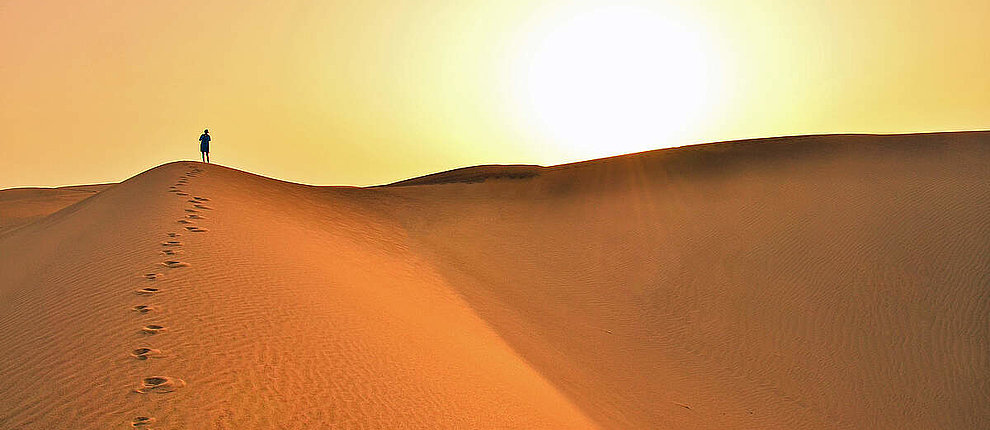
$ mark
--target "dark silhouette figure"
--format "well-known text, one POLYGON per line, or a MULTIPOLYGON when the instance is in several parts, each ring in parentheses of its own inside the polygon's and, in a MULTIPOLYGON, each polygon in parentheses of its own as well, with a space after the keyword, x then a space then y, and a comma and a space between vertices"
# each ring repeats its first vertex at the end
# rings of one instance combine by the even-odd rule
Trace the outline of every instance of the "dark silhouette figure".
POLYGON ((206 129, 203 134, 199 137, 200 143, 200 148, 203 162, 209 163, 209 144, 211 139, 208 129, 206 129))

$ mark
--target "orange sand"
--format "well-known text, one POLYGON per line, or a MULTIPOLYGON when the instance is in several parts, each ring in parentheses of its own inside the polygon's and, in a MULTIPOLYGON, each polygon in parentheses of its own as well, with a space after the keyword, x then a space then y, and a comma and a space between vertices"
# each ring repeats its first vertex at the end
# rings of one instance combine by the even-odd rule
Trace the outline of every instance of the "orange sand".
POLYGON ((110 186, 109 184, 100 184, 98 185, 74 186, 55 188, 19 188, 0 190, 0 234, 39 219, 74 203, 89 197, 110 186))
POLYGON ((560 166, 481 166, 373 188, 316 187, 287 183, 199 162, 175 162, 155 168, 119 184, 92 188, 1 191, 0 201, 0 428, 329 428, 652 428, 663 429, 754 428, 988 428, 990 415, 990 132, 891 136, 842 135, 780 138, 669 149, 560 166))

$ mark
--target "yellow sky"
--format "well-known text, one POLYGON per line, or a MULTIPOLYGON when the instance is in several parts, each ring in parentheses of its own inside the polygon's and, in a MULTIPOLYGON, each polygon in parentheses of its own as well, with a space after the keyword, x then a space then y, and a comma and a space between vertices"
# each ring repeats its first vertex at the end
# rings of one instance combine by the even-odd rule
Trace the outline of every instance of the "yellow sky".
POLYGON ((376 184, 467 165, 490 163, 558 163, 678 145, 742 138, 811 133, 940 131, 990 128, 990 1, 922 1, 774 0, 722 1, 532 1, 500 0, 402 1, 0 0, 0 188, 118 181, 165 161, 199 158, 197 137, 205 127, 212 131, 214 162, 288 180, 314 184, 376 184))

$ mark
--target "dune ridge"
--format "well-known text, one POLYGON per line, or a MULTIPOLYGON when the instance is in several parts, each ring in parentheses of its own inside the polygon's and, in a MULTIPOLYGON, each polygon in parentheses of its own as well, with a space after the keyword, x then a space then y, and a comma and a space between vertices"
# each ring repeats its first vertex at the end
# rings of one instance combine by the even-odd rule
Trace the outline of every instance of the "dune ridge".
POLYGON ((421 185, 435 185, 449 183, 470 183, 483 182, 490 179, 527 179, 538 175, 543 168, 536 165, 484 165, 456 169, 395 182, 385 186, 394 187, 421 185))
POLYGON ((278 181, 220 166, 178 161, 154 168, 53 213, 0 232, 0 396, 0 428, 107 427, 182 428, 614 428, 980 428, 990 426, 990 324, 990 172, 990 132, 883 135, 798 136, 675 148, 558 166, 481 166, 372 188, 316 187, 278 181))
POLYGON ((16 188, 0 190, 0 206, 4 208, 0 213, 0 234, 44 217, 65 207, 92 196, 113 184, 96 184, 92 185, 69 186, 54 188, 16 188))

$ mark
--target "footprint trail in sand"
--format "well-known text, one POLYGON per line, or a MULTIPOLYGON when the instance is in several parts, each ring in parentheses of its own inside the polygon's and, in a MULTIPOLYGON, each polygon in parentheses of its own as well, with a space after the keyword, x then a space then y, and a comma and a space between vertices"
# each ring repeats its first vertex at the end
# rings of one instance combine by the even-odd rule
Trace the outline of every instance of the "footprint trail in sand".
MULTIPOLYGON (((186 386, 186 382, 181 379, 169 376, 150 376, 142 379, 140 383, 133 391, 140 394, 147 394, 151 393, 164 394, 172 393, 186 386)), ((199 233, 207 232, 207 229, 193 225, 191 220, 206 220, 198 212, 211 209, 202 205, 208 198, 197 196, 187 200, 193 207, 183 208, 186 218, 181 218, 177 222, 185 225, 187 231, 199 233)), ((161 363, 150 364, 148 359, 157 359, 166 357, 160 348, 149 345, 143 345, 130 351, 129 355, 139 362, 144 362, 160 371, 167 366, 167 360, 150 360, 161 363)), ((185 189, 202 170, 190 163, 189 170, 173 184, 169 186, 167 191, 183 197, 189 196, 185 189)), ((182 242, 176 239, 182 235, 173 231, 164 234, 168 239, 161 243, 161 254, 167 257, 173 257, 179 253, 178 249, 183 246, 182 242)), ((140 328, 140 332, 147 336, 148 342, 157 339, 157 335, 169 330, 163 325, 155 323, 146 323, 140 328)), ((136 415, 130 423, 131 427, 148 429, 159 420, 149 415, 136 415)), ((160 317, 159 307, 151 303, 142 303, 133 306, 130 310, 141 316, 154 312, 160 317)), ((190 266, 188 263, 174 259, 166 259, 159 264, 169 271, 182 268, 187 271, 190 266)), ((149 298, 156 298, 163 290, 153 287, 145 287, 134 291, 137 295, 149 298)), ((148 281, 162 281, 166 279, 163 273, 149 272, 141 275, 148 281)), ((173 294, 182 295, 181 289, 176 289, 173 294)))

